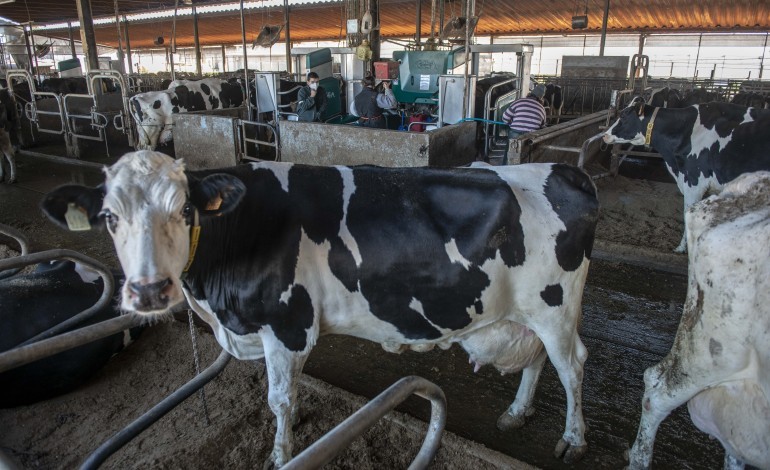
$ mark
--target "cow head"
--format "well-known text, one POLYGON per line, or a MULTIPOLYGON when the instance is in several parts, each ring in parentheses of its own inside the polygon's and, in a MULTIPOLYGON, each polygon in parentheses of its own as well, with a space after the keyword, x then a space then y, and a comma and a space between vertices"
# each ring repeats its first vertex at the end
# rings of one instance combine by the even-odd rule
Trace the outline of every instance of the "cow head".
POLYGON ((139 151, 127 154, 111 167, 105 169, 106 179, 104 184, 96 188, 77 186, 65 186, 55 189, 44 198, 41 207, 48 217, 61 226, 74 230, 85 230, 104 223, 112 237, 126 280, 122 288, 122 308, 127 311, 148 314, 163 313, 183 300, 180 280, 191 253, 191 234, 198 218, 223 215, 237 206, 246 191, 243 183, 233 176, 219 173, 198 180, 185 172, 183 163, 159 152, 139 151))
POLYGON ((643 123, 645 117, 644 113, 645 109, 645 105, 644 101, 641 97, 637 97, 632 100, 629 106, 621 111, 616 122, 608 128, 603 137, 604 142, 609 144, 622 143, 630 143, 634 145, 645 145, 645 129, 643 123))

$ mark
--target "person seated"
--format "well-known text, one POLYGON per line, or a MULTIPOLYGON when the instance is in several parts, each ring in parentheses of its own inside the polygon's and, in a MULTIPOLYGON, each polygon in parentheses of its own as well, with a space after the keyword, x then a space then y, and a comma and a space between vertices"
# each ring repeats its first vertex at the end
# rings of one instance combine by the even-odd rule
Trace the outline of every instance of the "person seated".
POLYGON ((397 101, 388 81, 382 81, 383 92, 379 93, 374 89, 375 81, 371 75, 366 77, 362 80, 363 90, 354 98, 349 110, 351 114, 359 117, 359 125, 366 127, 380 128, 383 129, 387 128, 384 112, 387 109, 395 109, 397 105, 397 101))
POLYGON ((301 88, 298 93, 298 99, 296 112, 298 116, 298 121, 321 122, 321 117, 327 106, 327 98, 326 91, 319 84, 319 75, 315 72, 310 71, 307 76, 307 85, 301 88))

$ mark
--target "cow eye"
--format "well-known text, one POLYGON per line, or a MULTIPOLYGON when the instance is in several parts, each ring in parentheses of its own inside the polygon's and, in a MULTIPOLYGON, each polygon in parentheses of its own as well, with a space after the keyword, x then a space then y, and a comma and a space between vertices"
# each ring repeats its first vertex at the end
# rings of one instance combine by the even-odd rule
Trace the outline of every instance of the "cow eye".
POLYGON ((192 205, 188 202, 183 206, 182 213, 183 217, 187 219, 188 218, 192 215, 192 205))
POLYGON ((118 221, 118 217, 114 214, 108 209, 104 209, 100 212, 99 216, 103 217, 105 220, 109 231, 113 233, 115 232, 118 221))

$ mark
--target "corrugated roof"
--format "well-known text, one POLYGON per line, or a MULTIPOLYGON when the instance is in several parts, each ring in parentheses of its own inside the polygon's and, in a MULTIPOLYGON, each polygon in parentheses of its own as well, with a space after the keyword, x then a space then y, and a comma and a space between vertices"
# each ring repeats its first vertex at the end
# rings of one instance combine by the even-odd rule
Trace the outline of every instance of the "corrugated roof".
MULTIPOLYGON (((608 24, 608 32, 703 31, 770 31, 770 0, 612 0, 608 24)), ((580 34, 600 31, 605 0, 550 0, 532 1, 510 0, 477 0, 477 9, 481 16, 476 31, 479 35, 576 33, 571 28, 571 17, 588 7, 589 25, 580 34)), ((291 37, 296 41, 344 38, 344 2, 320 0, 291 8, 291 37)), ((0 15, 21 22, 30 18, 39 23, 52 23, 78 19, 74 0, 18 0, 14 3, 0 6, 0 15)), ((408 37, 414 35, 416 0, 380 0, 381 34, 386 37, 408 37)), ((239 12, 234 11, 199 15, 201 41, 202 45, 233 44, 241 42, 239 12)), ((166 18, 152 23, 132 22, 129 27, 132 48, 152 47, 154 38, 162 34, 168 41, 171 31, 171 18, 166 18)), ((272 7, 246 11, 247 41, 252 41, 264 24, 283 24, 283 7, 272 7)), ((174 1, 118 0, 121 14, 152 13, 164 8, 173 8, 174 1)), ((177 19, 177 44, 183 46, 193 44, 191 17, 182 17, 177 19)), ((115 24, 96 26, 97 43, 116 47, 117 37, 115 24)), ((114 17, 114 0, 91 0, 94 17, 114 17)), ((422 31, 425 38, 430 28, 430 0, 422 0, 422 31)), ((459 15, 461 2, 456 0, 445 0, 446 16, 459 15)), ((198 6, 223 5, 224 1, 195 1, 198 6)), ((65 37, 66 33, 60 31, 49 35, 65 37)), ((270 4, 281 4, 282 0, 271 0, 270 4)))

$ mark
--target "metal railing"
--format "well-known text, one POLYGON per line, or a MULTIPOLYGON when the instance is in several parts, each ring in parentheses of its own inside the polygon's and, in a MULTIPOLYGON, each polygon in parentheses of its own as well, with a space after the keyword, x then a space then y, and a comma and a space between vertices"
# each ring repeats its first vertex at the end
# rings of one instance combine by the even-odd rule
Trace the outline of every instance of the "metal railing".
POLYGON ((330 461, 340 452, 388 413, 413 394, 431 401, 431 418, 426 436, 420 449, 409 468, 410 470, 425 469, 433 459, 439 447, 446 420, 446 399, 442 390, 436 385, 419 376, 408 376, 395 383, 290 461, 282 468, 286 470, 312 469, 319 468, 330 461))
POLYGON ((252 144, 257 151, 260 145, 275 148, 275 160, 280 162, 280 135, 277 127, 267 123, 244 120, 239 120, 238 125, 241 130, 240 134, 241 138, 241 159, 252 160, 260 159, 258 155, 251 156, 248 152, 249 144, 252 144), (257 137, 260 129, 267 129, 271 134, 272 140, 262 140, 257 137), (253 129, 254 138, 248 137, 249 133, 248 129, 253 129))
POLYGON ((96 304, 82 312, 23 342, 21 347, 43 339, 48 338, 87 320, 102 309, 108 306, 112 298, 114 290, 114 279, 109 269, 99 261, 77 252, 65 249, 55 249, 11 258, 0 261, 0 272, 9 269, 58 260, 64 259, 80 263, 97 272, 103 281, 103 289, 102 294, 96 304))
POLYGON ((34 123, 38 132, 60 135, 66 134, 66 122, 61 98, 57 93, 37 91, 34 79, 28 71, 22 70, 13 70, 6 73, 7 81, 11 94, 15 103, 14 83, 14 79, 27 82, 29 87, 30 97, 30 101, 26 102, 23 107, 24 116, 32 123, 34 123), (56 111, 48 111, 38 109, 37 102, 38 98, 54 98, 56 105, 56 111), (54 116, 58 118, 59 128, 41 126, 40 120, 40 116, 54 116))
MULTIPOLYGON (((0 224, 0 234, 13 238, 18 244, 20 248, 20 256, 27 256, 29 249, 29 243, 27 237, 20 231, 4 224, 0 224)), ((23 268, 20 267, 4 270, 0 270, 0 280, 8 278, 15 275, 23 268)))

